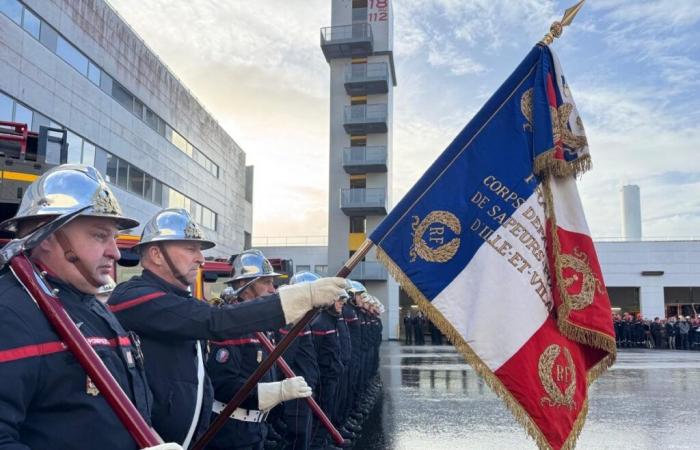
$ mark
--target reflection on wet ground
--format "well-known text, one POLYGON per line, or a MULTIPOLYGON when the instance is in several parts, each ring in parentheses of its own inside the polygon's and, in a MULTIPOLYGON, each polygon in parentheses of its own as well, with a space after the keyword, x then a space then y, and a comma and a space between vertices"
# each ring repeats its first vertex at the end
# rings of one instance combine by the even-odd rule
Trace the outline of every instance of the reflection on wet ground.
MULTIPOLYGON (((364 450, 397 449, 435 450, 482 449, 533 449, 537 448, 502 403, 453 348, 448 346, 404 346, 396 342, 383 343, 381 372, 384 385, 383 396, 376 405, 355 448, 364 450)), ((591 387, 588 418, 578 442, 577 449, 700 449, 700 353, 681 351, 625 350, 619 353, 617 363, 591 387)))

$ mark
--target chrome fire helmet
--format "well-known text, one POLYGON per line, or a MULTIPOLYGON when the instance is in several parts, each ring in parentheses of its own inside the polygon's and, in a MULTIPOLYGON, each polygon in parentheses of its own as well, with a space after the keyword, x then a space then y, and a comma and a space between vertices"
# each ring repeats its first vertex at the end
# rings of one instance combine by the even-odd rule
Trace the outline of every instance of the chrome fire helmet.
POLYGON ((302 271, 294 274, 291 278, 289 282, 290 285, 296 284, 300 283, 311 282, 315 281, 321 278, 318 274, 311 272, 306 271, 302 271))
POLYGON ((144 227, 139 244, 134 248, 143 249, 146 245, 154 243, 179 241, 180 242, 195 241, 201 244, 202 250, 210 249, 215 246, 215 243, 206 239, 202 230, 198 224, 193 220, 189 212, 184 209, 178 208, 170 208, 162 210, 149 220, 144 227))
POLYGON ((75 211, 87 206, 92 206, 79 215, 84 216, 114 219, 118 227, 123 230, 137 227, 140 222, 124 216, 119 203, 101 175, 94 167, 82 165, 64 164, 50 169, 31 184, 27 189, 23 197, 16 215, 0 224, 0 229, 10 231, 17 231, 18 225, 30 219, 45 218, 50 220, 58 216, 75 211))

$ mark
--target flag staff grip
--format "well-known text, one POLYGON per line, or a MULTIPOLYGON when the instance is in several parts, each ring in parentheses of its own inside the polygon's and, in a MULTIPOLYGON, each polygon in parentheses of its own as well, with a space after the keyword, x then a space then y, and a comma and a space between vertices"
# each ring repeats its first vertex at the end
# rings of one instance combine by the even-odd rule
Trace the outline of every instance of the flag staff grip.
MULTIPOLYGON (((248 396, 265 374, 287 349, 291 343, 296 337, 314 318, 318 312, 315 308, 305 314, 293 327, 268 356, 261 362, 253 373, 249 377, 241 388, 228 403, 197 442, 193 445, 192 450, 203 450, 205 447, 223 426, 232 414, 248 396)), ((372 248, 373 244, 369 239, 366 239, 357 250, 340 269, 335 276, 345 278, 350 274, 352 270, 372 248)))

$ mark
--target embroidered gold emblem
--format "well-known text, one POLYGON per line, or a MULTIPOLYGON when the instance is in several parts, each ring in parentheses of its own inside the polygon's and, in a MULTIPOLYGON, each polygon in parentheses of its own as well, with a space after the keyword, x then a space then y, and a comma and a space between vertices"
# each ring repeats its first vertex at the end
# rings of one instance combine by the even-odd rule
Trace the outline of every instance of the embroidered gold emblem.
POLYGON ((203 239, 203 232, 196 223, 190 221, 185 228, 184 231, 185 238, 192 239, 203 239))
POLYGON ((569 350, 565 347, 563 348, 566 361, 566 366, 556 362, 561 353, 561 347, 556 344, 552 344, 545 349, 539 358, 538 369, 538 374, 542 385, 547 395, 540 399, 541 405, 558 406, 564 406, 574 410, 576 404, 573 398, 576 390, 576 375, 574 362, 569 350), (563 382, 568 382, 566 389, 563 392, 557 384, 563 382))
POLYGON ((453 237, 449 242, 445 243, 445 227, 449 228, 454 234, 459 235, 461 232, 461 225, 459 219, 453 214, 447 211, 434 211, 429 214, 421 221, 418 216, 413 216, 413 244, 410 250, 411 262, 415 262, 417 257, 429 262, 436 262, 443 263, 448 261, 453 258, 460 246, 460 237, 453 237), (429 246, 423 237, 426 231, 430 232, 429 233, 428 241, 439 246, 435 248, 429 246))
MULTIPOLYGON (((553 131, 553 140, 555 143, 561 141, 568 152, 577 153, 587 145, 587 140, 585 135, 577 135, 572 132, 569 125, 570 117, 574 109, 574 105, 570 103, 563 103, 557 108, 549 107, 553 131)), ((521 98, 520 105, 521 111, 527 122, 523 126, 524 131, 532 131, 533 115, 533 87, 524 92, 521 98)), ((583 131, 583 125, 580 117, 576 117, 576 123, 578 128, 583 131)))
POLYGON ((532 113, 533 106, 533 102, 532 98, 533 94, 533 88, 529 88, 522 96, 520 105, 522 114, 526 117, 527 123, 523 125, 523 131, 532 131, 533 111, 532 113))
MULTIPOLYGON (((550 106, 550 113, 552 117, 552 124, 553 128, 554 142, 561 141, 567 150, 577 153, 588 145, 585 135, 577 135, 572 132, 569 125, 570 117, 574 109, 574 105, 570 103, 563 103, 556 109, 550 106)), ((583 130, 582 122, 578 116, 577 125, 583 130)))
POLYGON ((93 209, 95 213, 101 214, 122 216, 122 212, 117 200, 107 186, 105 185, 99 188, 95 193, 93 197, 93 209))
POLYGON ((97 387, 88 375, 86 378, 86 392, 88 395, 95 396, 99 395, 99 391, 97 387))
POLYGON ((596 276, 590 266, 587 254, 576 247, 571 254, 561 254, 560 260, 557 264, 557 270, 558 278, 562 280, 565 291, 565 303, 570 309, 577 310, 583 309, 593 303, 595 293, 603 294, 603 284, 596 276), (581 275, 583 278, 580 291, 576 294, 572 294, 568 290, 573 284, 579 281, 581 275), (575 272, 569 277, 563 276, 565 269, 571 269, 575 272))

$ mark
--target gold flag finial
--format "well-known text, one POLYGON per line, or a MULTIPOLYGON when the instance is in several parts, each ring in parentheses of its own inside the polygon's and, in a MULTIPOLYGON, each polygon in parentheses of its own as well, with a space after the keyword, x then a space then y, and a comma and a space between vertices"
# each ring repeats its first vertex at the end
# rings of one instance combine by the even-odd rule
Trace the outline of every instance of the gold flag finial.
POLYGON ((575 5, 567 9, 566 9, 561 21, 554 21, 550 27, 550 30, 543 38, 540 42, 544 45, 548 45, 552 43, 554 39, 560 37, 563 31, 563 27, 570 25, 577 14, 582 7, 585 0, 581 0, 575 5))

